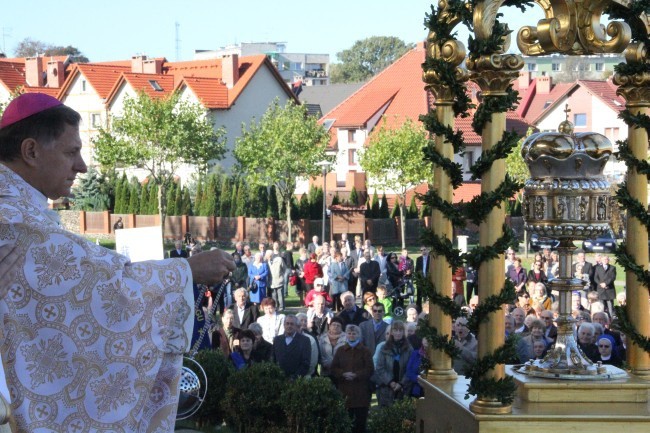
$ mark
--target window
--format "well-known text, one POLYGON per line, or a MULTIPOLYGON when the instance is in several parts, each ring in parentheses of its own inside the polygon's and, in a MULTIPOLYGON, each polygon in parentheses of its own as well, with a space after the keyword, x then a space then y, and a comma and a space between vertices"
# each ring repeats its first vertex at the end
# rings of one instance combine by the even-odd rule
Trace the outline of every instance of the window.
POLYGON ((81 83, 82 90, 84 93, 87 89, 87 84, 86 80, 82 80, 81 83))
POLYGON ((552 63, 552 71, 561 71, 561 64, 559 63, 552 63))
POLYGON ((537 64, 535 63, 529 63, 527 64, 528 68, 528 71, 537 71, 537 64))
POLYGON ((94 128, 98 128, 102 126, 101 121, 101 114, 99 113, 91 113, 91 126, 94 128))
POLYGON ((611 141, 615 141, 619 139, 619 128, 617 127, 611 127, 609 128, 605 128, 604 133, 605 136, 611 141))
POLYGON ((356 143, 357 130, 348 130, 348 143, 356 143))
POLYGON ((302 70, 302 62, 292 62, 291 65, 291 70, 302 70))
POLYGON ((595 70, 600 72, 604 71, 604 63, 595 63, 595 70))
POLYGON ((358 158, 356 149, 349 149, 348 152, 348 164, 352 166, 357 165, 358 163, 358 158))
POLYGON ((552 100, 547 100, 544 105, 543 108, 544 109, 548 108, 553 102, 552 100))
POLYGON ((323 127, 328 131, 329 131, 335 121, 335 119, 325 119, 323 123, 323 127))
POLYGON ((587 117, 586 113, 577 113, 579 114, 574 114, 574 122, 573 122, 575 127, 586 127, 587 125, 587 117))
POLYGON ((468 170, 473 166, 474 162, 474 152, 470 151, 466 151, 464 155, 466 166, 468 170))
POLYGON ((158 92, 163 91, 162 87, 159 84, 156 80, 149 80, 149 83, 154 90, 158 92))

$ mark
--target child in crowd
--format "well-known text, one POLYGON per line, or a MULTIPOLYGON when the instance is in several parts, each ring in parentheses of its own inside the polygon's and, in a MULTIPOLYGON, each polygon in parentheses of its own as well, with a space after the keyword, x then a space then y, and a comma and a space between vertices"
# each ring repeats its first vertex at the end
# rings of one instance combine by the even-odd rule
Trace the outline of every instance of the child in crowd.
POLYGON ((379 285, 376 292, 377 298, 377 302, 378 302, 384 305, 385 312, 384 319, 387 323, 391 323, 392 319, 392 300, 387 297, 387 288, 383 285, 379 285))

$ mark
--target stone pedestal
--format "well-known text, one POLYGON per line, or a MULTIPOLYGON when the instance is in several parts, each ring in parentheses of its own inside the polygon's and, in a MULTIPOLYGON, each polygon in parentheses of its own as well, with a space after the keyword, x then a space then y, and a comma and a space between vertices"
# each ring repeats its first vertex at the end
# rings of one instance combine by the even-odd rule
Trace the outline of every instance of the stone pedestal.
POLYGON ((646 433, 650 431, 650 382, 634 377, 613 380, 589 382, 581 381, 540 379, 516 373, 508 366, 505 373, 514 375, 518 385, 517 396, 512 405, 512 413, 504 415, 483 415, 473 413, 469 408, 472 397, 464 399, 469 380, 462 377, 452 381, 429 382, 420 378, 426 397, 417 401, 417 433, 518 433, 522 432, 531 433, 599 431, 634 433, 646 433))

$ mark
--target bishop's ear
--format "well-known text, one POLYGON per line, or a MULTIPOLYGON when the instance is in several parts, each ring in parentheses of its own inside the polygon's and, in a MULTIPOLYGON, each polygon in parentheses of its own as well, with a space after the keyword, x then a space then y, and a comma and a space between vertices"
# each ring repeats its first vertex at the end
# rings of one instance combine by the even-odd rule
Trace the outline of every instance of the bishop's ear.
POLYGON ((20 152, 21 158, 26 165, 32 166, 36 165, 39 152, 39 147, 38 143, 35 139, 31 138, 27 138, 22 141, 21 146, 20 152))

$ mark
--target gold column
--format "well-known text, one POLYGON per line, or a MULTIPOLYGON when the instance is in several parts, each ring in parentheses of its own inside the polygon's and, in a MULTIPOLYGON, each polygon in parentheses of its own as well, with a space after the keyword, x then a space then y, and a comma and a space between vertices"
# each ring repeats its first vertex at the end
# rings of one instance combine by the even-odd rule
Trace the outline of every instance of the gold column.
MULTIPOLYGON (((492 56, 485 56, 475 60, 468 61, 468 67, 472 73, 470 79, 479 85, 485 98, 495 97, 505 95, 509 85, 516 79, 523 64, 522 56, 497 53, 492 56)), ((480 325, 478 339, 478 355, 479 359, 493 352, 505 343, 505 320, 502 310, 491 313, 488 321, 480 325)), ((504 257, 501 253, 498 258, 486 261, 481 264, 478 277, 479 285, 478 290, 479 302, 490 296, 499 294, 505 284, 504 257)), ((492 209, 479 228, 479 237, 480 245, 485 246, 493 245, 497 239, 503 235, 502 227, 505 219, 505 205, 492 209)), ((501 140, 506 127, 506 113, 492 113, 490 122, 485 125, 482 135, 482 152, 488 151, 501 140)), ((482 175, 481 188, 482 193, 493 193, 505 179, 505 160, 501 159, 494 162, 490 169, 482 175)), ((512 405, 504 405, 497 400, 478 395, 469 407, 474 413, 491 414, 511 413, 512 405)), ((505 365, 498 365, 485 375, 489 378, 501 379, 505 377, 505 365)))
MULTIPOLYGON (((648 301, 648 288, 639 283, 634 273, 628 272, 626 276, 626 293, 627 297, 626 308, 630 320, 640 335, 650 336, 650 307, 648 301)), ((626 99, 626 105, 633 115, 650 114, 650 74, 645 73, 632 76, 624 76, 616 75, 614 82, 619 85, 618 94, 626 99)), ((628 214, 627 225, 627 252, 634 258, 635 262, 641 266, 647 271, 649 267, 648 240, 648 233, 646 227, 637 219, 628 214)), ((627 360, 632 374, 650 379, 650 355, 637 345, 628 340, 627 360)), ((639 174, 635 168, 629 167, 627 175, 627 188, 631 196, 642 204, 644 209, 648 209, 648 180, 645 174, 639 174)), ((648 159, 648 133, 643 127, 637 128, 630 127, 628 131, 628 141, 630 150, 635 158, 644 161, 648 159)))
MULTIPOLYGON (((436 117, 439 122, 452 128, 454 127, 454 116, 453 105, 455 98, 453 91, 440 78, 437 71, 431 70, 424 70, 423 81, 428 84, 425 88, 433 93, 435 97, 436 117)), ((454 40, 448 40, 438 46, 436 42, 436 35, 432 32, 428 35, 427 57, 435 59, 441 59, 454 69, 457 81, 466 81, 468 77, 467 71, 459 67, 465 57, 465 49, 461 42, 454 40)), ((452 269, 444 256, 436 256, 433 260, 428 277, 437 291, 443 295, 451 297, 452 269)), ((428 355, 431 362, 431 367, 426 376, 428 380, 443 380, 456 379, 457 375, 452 366, 452 359, 443 351, 430 348, 428 355)), ((453 186, 449 174, 437 167, 434 171, 434 182, 433 187, 443 201, 453 203, 453 186)), ((439 334, 451 336, 452 328, 451 319, 435 304, 430 303, 429 325, 436 328, 439 334)), ((453 236, 453 229, 451 221, 439 210, 434 210, 432 214, 432 225, 433 233, 437 236, 452 240, 453 236)), ((454 155, 453 145, 446 140, 444 136, 435 136, 435 148, 440 155, 453 161, 454 155)), ((452 27, 458 22, 458 18, 450 15, 444 15, 444 19, 448 20, 452 27)))

